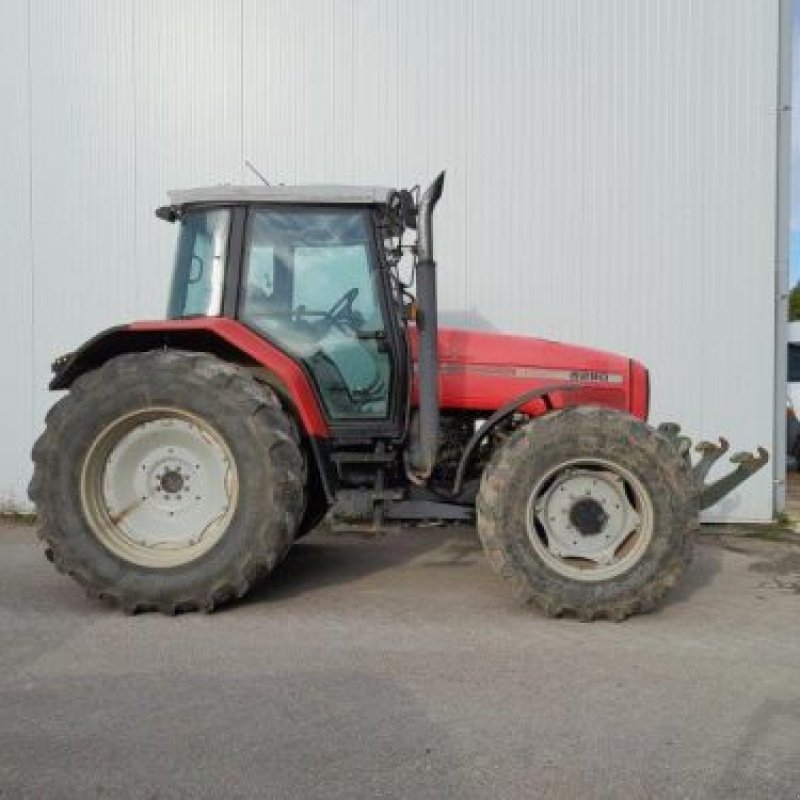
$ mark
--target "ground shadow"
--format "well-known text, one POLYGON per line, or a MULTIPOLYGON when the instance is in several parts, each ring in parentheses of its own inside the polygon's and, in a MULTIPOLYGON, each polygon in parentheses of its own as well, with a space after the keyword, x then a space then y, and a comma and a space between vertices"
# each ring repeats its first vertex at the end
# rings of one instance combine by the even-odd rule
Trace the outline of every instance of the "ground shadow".
POLYGON ((722 553, 720 548, 712 538, 701 537, 699 541, 695 543, 693 559, 687 568, 682 579, 678 584, 666 597, 664 606, 676 605, 689 600, 696 591, 712 583, 721 568, 722 553))
POLYGON ((452 526, 407 528, 400 531, 367 535, 347 532, 333 534, 324 525, 294 544, 285 560, 270 576, 239 601, 225 607, 230 608, 251 603, 276 602, 301 594, 331 586, 345 584, 388 569, 393 569, 438 550, 437 556, 425 562, 433 566, 445 566, 472 563, 467 557, 468 553, 482 557, 476 534, 471 529, 452 526))
MULTIPOLYGON (((333 586, 346 584, 385 570, 396 569, 416 559, 418 568, 454 568, 471 566, 485 558, 476 532, 470 527, 453 526, 406 528, 398 532, 365 535, 354 533, 332 533, 323 525, 315 532, 297 542, 290 551, 286 559, 271 575, 240 600, 222 607, 221 611, 253 603, 278 602, 299 595, 333 586)), ((690 600, 694 593, 713 582, 721 568, 722 550, 712 538, 703 537, 694 549, 694 557, 678 585, 666 595, 664 606, 676 605, 690 600)))

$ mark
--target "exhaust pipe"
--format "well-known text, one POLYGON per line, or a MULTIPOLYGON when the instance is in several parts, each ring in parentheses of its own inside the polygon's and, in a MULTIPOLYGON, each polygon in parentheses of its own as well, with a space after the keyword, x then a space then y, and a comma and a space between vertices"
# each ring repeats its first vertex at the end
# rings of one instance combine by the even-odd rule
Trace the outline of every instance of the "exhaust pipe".
POLYGON ((411 476, 417 482, 424 483, 430 476, 435 465, 438 449, 439 427, 438 335, 438 320, 436 286, 436 265, 433 248, 432 216, 435 207, 442 194, 445 176, 443 171, 426 190, 419 203, 417 219, 417 239, 416 292, 417 308, 416 320, 419 346, 418 369, 419 406, 417 430, 412 430, 412 440, 409 459, 411 476))

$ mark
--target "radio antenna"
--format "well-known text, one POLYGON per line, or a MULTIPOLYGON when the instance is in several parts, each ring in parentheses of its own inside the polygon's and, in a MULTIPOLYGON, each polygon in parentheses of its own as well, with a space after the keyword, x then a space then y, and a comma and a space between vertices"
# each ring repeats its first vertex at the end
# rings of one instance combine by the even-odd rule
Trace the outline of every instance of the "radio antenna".
POLYGON ((269 182, 266 179, 258 170, 249 160, 245 159, 244 163, 266 186, 270 186, 269 182))

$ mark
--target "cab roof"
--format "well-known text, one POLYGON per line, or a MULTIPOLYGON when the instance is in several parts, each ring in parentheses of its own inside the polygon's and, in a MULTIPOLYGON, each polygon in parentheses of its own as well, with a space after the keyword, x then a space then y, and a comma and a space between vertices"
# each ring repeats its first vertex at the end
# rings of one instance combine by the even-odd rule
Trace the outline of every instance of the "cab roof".
POLYGON ((177 208, 198 204, 225 204, 254 203, 317 204, 354 206, 369 205, 386 205, 395 190, 390 188, 370 186, 312 185, 289 186, 279 185, 225 185, 169 191, 170 206, 177 208))

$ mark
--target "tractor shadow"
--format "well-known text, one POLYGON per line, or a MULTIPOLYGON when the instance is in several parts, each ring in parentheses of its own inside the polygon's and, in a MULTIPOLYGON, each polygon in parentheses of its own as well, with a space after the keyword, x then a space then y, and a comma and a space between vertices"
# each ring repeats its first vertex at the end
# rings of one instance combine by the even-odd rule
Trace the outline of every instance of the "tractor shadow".
POLYGON ((355 582, 374 574, 403 567, 413 561, 420 567, 445 567, 470 566, 483 559, 481 547, 474 529, 451 526, 416 528, 407 528, 398 532, 367 534, 345 532, 333 533, 323 526, 294 544, 286 558, 269 577, 238 602, 230 604, 225 608, 268 602, 275 602, 331 587, 355 582))
POLYGON ((689 601, 696 592, 712 584, 722 569, 722 554, 719 546, 712 540, 703 537, 695 546, 692 560, 677 586, 668 592, 663 602, 664 607, 676 605, 689 601))
MULTIPOLYGON (((332 533, 324 525, 293 546, 284 562, 277 567, 270 577, 258 585, 241 600, 226 605, 220 611, 248 605, 284 601, 291 598, 357 582, 375 574, 387 572, 387 585, 394 584, 407 568, 415 569, 433 595, 446 570, 468 570, 483 567, 490 571, 474 528, 454 526, 406 528, 398 532, 373 534, 347 533, 332 533)), ((663 602, 664 607, 678 606, 691 600, 694 595, 714 582, 722 568, 722 550, 715 541, 701 540, 695 548, 694 557, 678 585, 668 593, 663 602)), ((491 581, 491 586, 504 593, 508 590, 500 581, 491 581)), ((474 582, 475 576, 465 574, 465 592, 474 582)))

